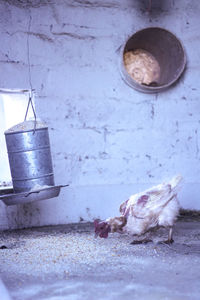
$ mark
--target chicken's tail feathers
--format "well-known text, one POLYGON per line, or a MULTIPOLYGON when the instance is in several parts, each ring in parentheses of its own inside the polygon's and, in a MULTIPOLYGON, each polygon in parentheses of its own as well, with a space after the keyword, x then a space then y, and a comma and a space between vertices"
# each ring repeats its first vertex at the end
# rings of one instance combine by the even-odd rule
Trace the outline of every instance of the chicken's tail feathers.
POLYGON ((169 185, 170 184, 172 189, 177 188, 175 187, 180 186, 180 184, 183 180, 182 174, 181 176, 180 174, 175 176, 169 181, 169 185))

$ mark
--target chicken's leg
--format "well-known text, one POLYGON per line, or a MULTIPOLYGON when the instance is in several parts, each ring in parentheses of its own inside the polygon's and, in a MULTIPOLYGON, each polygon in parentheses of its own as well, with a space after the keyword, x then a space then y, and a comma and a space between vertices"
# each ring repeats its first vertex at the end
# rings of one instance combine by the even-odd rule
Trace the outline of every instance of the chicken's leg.
POLYGON ((166 241, 162 241, 158 243, 160 244, 164 244, 162 243, 168 244, 172 244, 174 241, 172 237, 173 229, 173 228, 171 225, 169 228, 168 239, 166 241))
POLYGON ((168 243, 173 243, 174 241, 172 237, 173 229, 172 225, 169 229, 168 238, 168 243))

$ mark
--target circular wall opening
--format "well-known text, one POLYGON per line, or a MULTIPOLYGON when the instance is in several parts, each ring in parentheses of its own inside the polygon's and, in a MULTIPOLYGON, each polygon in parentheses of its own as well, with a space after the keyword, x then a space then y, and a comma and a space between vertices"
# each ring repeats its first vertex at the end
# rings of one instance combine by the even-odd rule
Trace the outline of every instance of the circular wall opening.
POLYGON ((127 41, 121 51, 121 66, 122 76, 126 83, 136 90, 149 93, 159 92, 169 87, 176 82, 183 72, 186 64, 186 56, 182 45, 175 35, 164 29, 156 27, 150 27, 139 31, 132 35, 127 41))

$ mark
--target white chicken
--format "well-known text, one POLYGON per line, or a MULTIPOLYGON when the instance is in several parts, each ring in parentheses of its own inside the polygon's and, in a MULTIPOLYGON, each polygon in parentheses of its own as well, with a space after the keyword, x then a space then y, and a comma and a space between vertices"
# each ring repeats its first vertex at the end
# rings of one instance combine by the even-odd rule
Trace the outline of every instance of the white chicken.
POLYGON ((110 218, 104 221, 94 220, 95 230, 95 235, 103 238, 107 238, 109 232, 114 232, 127 233, 138 236, 142 235, 151 229, 157 227, 164 227, 169 229, 169 233, 167 243, 173 243, 172 234, 173 226, 175 222, 179 212, 179 203, 177 197, 177 189, 182 178, 179 174, 178 176, 174 177, 168 182, 163 183, 146 190, 140 193, 132 195, 128 200, 121 204, 120 209, 121 216, 119 217, 110 218))

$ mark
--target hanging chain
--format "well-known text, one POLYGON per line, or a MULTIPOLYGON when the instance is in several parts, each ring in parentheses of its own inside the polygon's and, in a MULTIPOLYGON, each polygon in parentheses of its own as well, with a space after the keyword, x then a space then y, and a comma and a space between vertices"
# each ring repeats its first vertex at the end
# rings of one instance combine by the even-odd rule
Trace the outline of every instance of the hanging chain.
POLYGON ((34 108, 32 98, 33 100, 33 90, 30 90, 29 93, 29 99, 27 107, 24 121, 26 121, 27 116, 30 104, 31 104, 32 109, 34 116, 34 132, 32 133, 35 133, 36 127, 36 115, 35 110, 34 108))
POLYGON ((31 90, 33 89, 32 86, 31 69, 30 56, 30 32, 32 20, 31 11, 29 11, 30 14, 28 26, 27 37, 27 53, 28 69, 28 75, 30 88, 31 90))
POLYGON ((31 72, 30 55, 30 41, 29 43, 30 35, 30 31, 32 18, 31 13, 30 11, 30 16, 28 25, 27 40, 27 51, 28 69, 28 73, 30 88, 29 95, 29 99, 27 107, 24 121, 26 120, 30 104, 31 104, 32 109, 34 116, 34 130, 33 134, 35 133, 36 127, 36 115, 35 110, 33 105, 33 101, 32 101, 34 93, 33 95, 33 93, 34 91, 32 87, 31 72))

